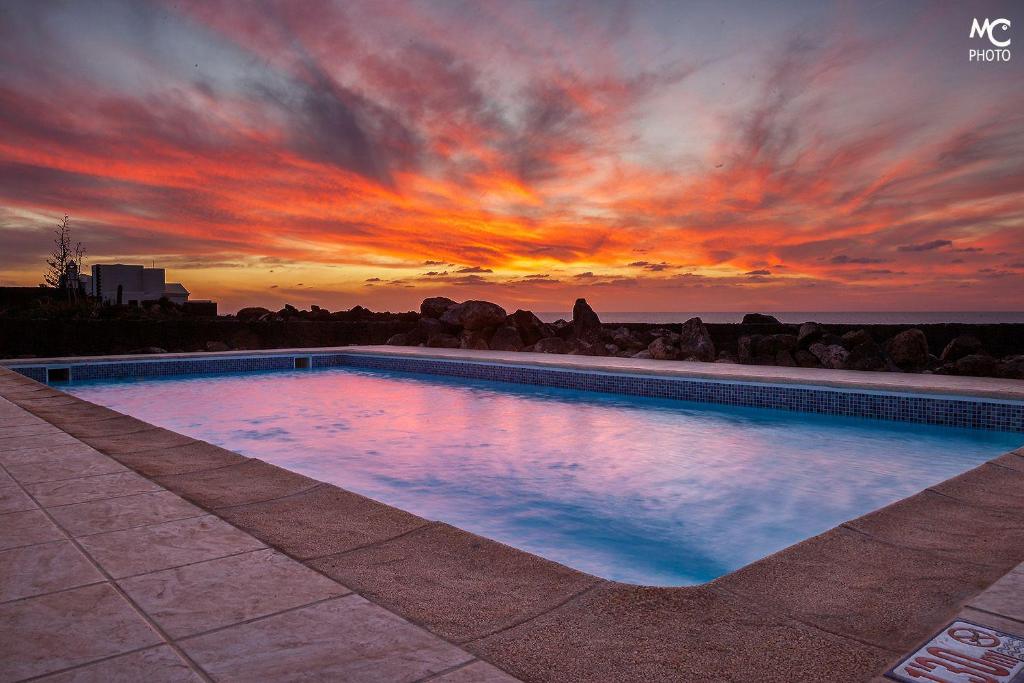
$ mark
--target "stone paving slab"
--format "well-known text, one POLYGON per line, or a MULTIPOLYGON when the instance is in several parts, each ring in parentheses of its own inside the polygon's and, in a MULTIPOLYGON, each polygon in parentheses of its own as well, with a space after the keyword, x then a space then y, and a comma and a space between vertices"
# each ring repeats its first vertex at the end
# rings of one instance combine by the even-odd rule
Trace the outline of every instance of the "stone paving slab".
POLYGON ((205 442, 197 440, 181 445, 157 449, 116 454, 114 457, 123 464, 148 477, 156 477, 204 471, 248 462, 249 458, 205 442))
POLYGON ((43 459, 12 463, 5 466, 10 476, 22 484, 30 484, 88 477, 104 474, 129 473, 128 469, 116 461, 92 449, 88 451, 73 451, 69 454, 51 459, 43 459))
POLYGON ((103 581, 103 577, 90 561, 69 541, 62 540, 0 551, 0 602, 4 602, 58 591, 103 581))
POLYGON ((350 593, 349 589, 270 549, 265 549, 216 559, 121 580, 118 585, 171 636, 177 638, 188 636, 350 593))
POLYGON ((18 512, 5 513, 0 519, 0 550, 64 539, 64 535, 45 513, 37 509, 18 512))
POLYGON ((216 679, 223 681, 303 681, 312 679, 345 681, 351 683, 387 681, 394 683, 411 682, 471 661, 473 657, 462 650, 431 635, 357 595, 350 595, 182 641, 184 651, 216 679))
POLYGON ((170 646, 162 645, 105 660, 39 679, 39 683, 138 683, 142 680, 146 683, 201 683, 205 680, 191 668, 170 646))
POLYGON ((137 527, 186 518, 204 516, 205 512, 171 492, 162 490, 51 508, 48 512, 71 536, 83 536, 137 527))
POLYGON ((156 481, 190 501, 208 509, 237 506, 290 496, 313 488, 319 485, 318 481, 257 459, 251 459, 242 463, 193 473, 155 477, 156 481), (245 488, 231 485, 238 481, 246 481, 245 488))
POLYGON ((41 506, 48 507, 78 503, 94 500, 162 490, 159 485, 131 471, 123 471, 114 473, 77 478, 24 484, 25 489, 41 506))
POLYGON ((33 509, 38 507, 32 499, 18 487, 4 487, 0 489, 0 514, 15 512, 33 509))

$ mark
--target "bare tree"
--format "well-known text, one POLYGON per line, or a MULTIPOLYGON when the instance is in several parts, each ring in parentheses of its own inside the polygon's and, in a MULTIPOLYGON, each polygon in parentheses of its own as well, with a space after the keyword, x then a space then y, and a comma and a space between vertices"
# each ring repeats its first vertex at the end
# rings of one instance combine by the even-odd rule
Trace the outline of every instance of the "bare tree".
POLYGON ((45 282, 52 287, 66 290, 69 300, 77 297, 79 285, 78 275, 81 271, 81 266, 85 251, 81 242, 76 242, 72 248, 71 231, 69 225, 69 216, 65 215, 55 228, 54 248, 46 262, 48 267, 44 277, 45 282))

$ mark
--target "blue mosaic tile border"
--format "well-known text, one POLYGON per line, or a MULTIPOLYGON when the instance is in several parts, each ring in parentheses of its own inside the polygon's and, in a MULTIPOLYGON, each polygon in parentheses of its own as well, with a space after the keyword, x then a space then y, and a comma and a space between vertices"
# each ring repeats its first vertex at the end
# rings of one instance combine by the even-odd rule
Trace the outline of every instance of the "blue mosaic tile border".
MULTIPOLYGON (((665 377, 468 361, 357 354, 312 352, 303 354, 244 356, 79 363, 51 367, 71 367, 71 380, 87 380, 208 373, 283 370, 293 370, 296 358, 309 358, 313 368, 345 366, 545 386, 637 396, 867 418, 956 427, 1024 433, 1024 402, 862 391, 800 385, 762 384, 691 378, 665 377)), ((46 382, 46 366, 15 366, 10 368, 37 381, 46 382)))
POLYGON ((763 384, 665 377, 455 361, 355 354, 315 359, 314 365, 321 367, 335 365, 451 376, 658 398, 867 418, 997 431, 1024 432, 1024 403, 991 401, 979 399, 885 393, 796 385, 763 384))

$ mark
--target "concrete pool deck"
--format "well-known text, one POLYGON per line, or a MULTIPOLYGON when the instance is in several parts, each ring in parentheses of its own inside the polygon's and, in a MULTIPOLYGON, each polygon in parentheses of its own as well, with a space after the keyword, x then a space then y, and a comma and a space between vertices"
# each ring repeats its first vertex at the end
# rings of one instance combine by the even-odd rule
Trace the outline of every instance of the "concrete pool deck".
MULTIPOLYGON (((525 681, 869 681, 955 616, 1015 634, 1024 632, 1024 449, 1012 452, 900 502, 858 518, 702 586, 679 588, 646 588, 605 581, 497 543, 117 413, 0 368, 0 483, 0 538, 10 549, 0 553, 0 680, 17 680, 70 669, 52 680, 112 680, 119 665, 135 679, 143 666, 158 674, 197 674, 193 680, 287 680, 304 669, 332 677, 332 666, 350 666, 348 680, 514 681, 486 661, 525 681), (398 640, 371 637, 382 632, 403 634, 398 640)), ((554 356, 554 361, 599 368, 616 359, 554 356)), ((970 382, 970 390, 1020 396, 1020 388, 970 382)), ((955 378, 943 377, 931 390, 958 395, 955 378)), ((871 385, 896 381, 873 373, 853 373, 871 385)), ((792 369, 712 366, 734 372, 764 370, 779 374, 792 369)), ((458 352, 460 358, 484 359, 487 352, 458 352)), ((381 353, 383 349, 344 347, 342 351, 381 353)), ((529 353, 490 362, 517 362, 529 353)))

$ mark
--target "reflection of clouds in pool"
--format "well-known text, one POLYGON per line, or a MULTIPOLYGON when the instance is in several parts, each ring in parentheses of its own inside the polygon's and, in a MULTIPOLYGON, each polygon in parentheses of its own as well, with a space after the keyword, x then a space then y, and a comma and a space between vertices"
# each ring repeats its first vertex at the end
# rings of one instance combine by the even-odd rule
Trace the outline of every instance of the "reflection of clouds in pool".
POLYGON ((214 382, 164 380, 75 387, 74 392, 145 419, 336 484, 433 519, 442 520, 602 576, 643 583, 679 584, 703 581, 942 480, 1016 445, 1012 436, 720 406, 707 406, 549 389, 337 369, 292 375, 286 373, 220 377, 214 382))

